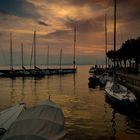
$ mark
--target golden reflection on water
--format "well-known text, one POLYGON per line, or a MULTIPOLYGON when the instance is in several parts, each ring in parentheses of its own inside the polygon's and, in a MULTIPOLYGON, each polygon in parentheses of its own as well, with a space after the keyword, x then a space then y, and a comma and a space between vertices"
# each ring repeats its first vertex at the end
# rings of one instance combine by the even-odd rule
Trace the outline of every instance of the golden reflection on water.
MULTIPOLYGON (((23 78, 18 78, 14 79, 2 78, 0 80, 0 110, 7 108, 21 102, 25 102, 28 106, 32 106, 38 103, 44 102, 50 95, 52 100, 56 102, 62 109, 64 113, 65 117, 65 127, 67 132, 67 136, 68 140, 98 140, 102 139, 107 140, 113 139, 120 140, 124 138, 127 140, 135 138, 135 140, 140 139, 139 133, 126 133, 126 130, 132 130, 132 127, 128 123, 129 118, 117 112, 105 101, 104 90, 98 87, 94 89, 88 89, 89 66, 78 66, 78 74, 62 75, 47 76, 43 79, 23 78)), ((135 131, 140 132, 140 128, 135 131)))

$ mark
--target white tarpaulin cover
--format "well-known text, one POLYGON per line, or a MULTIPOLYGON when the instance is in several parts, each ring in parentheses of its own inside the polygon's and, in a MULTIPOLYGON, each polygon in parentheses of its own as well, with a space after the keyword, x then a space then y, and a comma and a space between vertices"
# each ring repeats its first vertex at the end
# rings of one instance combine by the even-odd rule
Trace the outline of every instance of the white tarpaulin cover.
POLYGON ((4 128, 6 130, 10 127, 13 122, 17 119, 20 114, 24 109, 25 104, 18 104, 18 105, 11 107, 7 109, 5 109, 5 110, 0 112, 0 128, 4 128))
POLYGON ((65 135, 64 126, 64 116, 62 111, 55 103, 50 100, 49 99, 46 103, 32 107, 28 109, 20 115, 16 121, 14 122, 10 128, 5 134, 3 138, 5 140, 57 140, 61 138, 65 135))

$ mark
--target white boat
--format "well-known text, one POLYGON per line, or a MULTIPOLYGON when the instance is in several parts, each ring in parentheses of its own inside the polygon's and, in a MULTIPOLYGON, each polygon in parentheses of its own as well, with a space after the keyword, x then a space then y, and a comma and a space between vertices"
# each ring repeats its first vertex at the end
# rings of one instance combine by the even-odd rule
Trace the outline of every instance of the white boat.
POLYGON ((107 82, 107 81, 111 81, 112 80, 112 76, 108 73, 106 72, 104 73, 99 77, 99 81, 101 85, 105 86, 107 82))
POLYGON ((23 110, 25 106, 25 104, 18 104, 18 105, 11 107, 7 109, 5 109, 5 110, 0 112, 0 138, 4 133, 5 132, 6 132, 12 124, 17 118, 21 113, 23 110))
MULTIPOLYGON (((117 105, 121 105, 121 107, 135 107, 136 103, 136 99, 135 95, 131 92, 128 91, 127 88, 122 85, 118 84, 116 78, 116 69, 115 56, 114 59, 114 68, 113 81, 108 81, 105 87, 105 89, 107 97, 109 97, 110 101, 112 101, 112 103, 115 103, 117 105)), ((114 0, 114 52, 116 52, 116 0, 114 0)))
POLYGON ((66 134, 64 128, 64 116, 62 111, 60 107, 59 107, 53 102, 50 99, 43 104, 37 105, 33 107, 29 108, 22 113, 18 118, 12 125, 5 135, 4 134, 3 140, 44 140, 58 140, 62 139, 65 135, 66 134))
POLYGON ((124 86, 117 83, 111 82, 113 81, 108 81, 105 88, 106 94, 108 97, 112 102, 113 103, 119 105, 121 105, 123 107, 129 107, 127 106, 131 107, 135 107, 136 103, 136 99, 137 100, 134 94, 131 92, 125 87, 124 86))

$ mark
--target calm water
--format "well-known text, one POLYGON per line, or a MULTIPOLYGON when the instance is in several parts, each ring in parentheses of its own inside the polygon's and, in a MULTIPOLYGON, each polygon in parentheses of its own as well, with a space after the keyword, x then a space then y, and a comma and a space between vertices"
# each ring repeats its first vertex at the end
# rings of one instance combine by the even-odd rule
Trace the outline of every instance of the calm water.
POLYGON ((62 107, 65 117, 65 126, 67 133, 67 140, 108 140, 112 139, 121 140, 140 140, 140 120, 138 121, 140 118, 130 117, 124 114, 120 114, 105 101, 105 92, 98 87, 95 89, 88 89, 88 79, 89 75, 88 71, 90 66, 79 66, 78 71, 76 75, 54 76, 46 77, 39 80, 35 80, 31 78, 26 79, 18 78, 13 80, 6 78, 0 78, 0 110, 1 110, 21 102, 25 102, 29 106, 31 106, 41 102, 47 100, 49 95, 51 95, 52 100, 62 107))

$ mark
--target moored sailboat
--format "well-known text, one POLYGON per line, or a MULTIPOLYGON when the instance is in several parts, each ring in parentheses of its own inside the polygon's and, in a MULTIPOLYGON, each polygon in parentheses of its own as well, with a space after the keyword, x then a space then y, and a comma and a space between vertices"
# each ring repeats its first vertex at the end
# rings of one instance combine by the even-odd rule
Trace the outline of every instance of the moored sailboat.
POLYGON ((23 48, 23 43, 21 43, 21 58, 22 62, 21 60, 22 64, 22 70, 20 70, 16 72, 16 76, 21 77, 26 77, 31 76, 30 73, 30 71, 25 69, 27 68, 24 67, 24 61, 23 48))
POLYGON ((34 51, 34 69, 30 71, 31 76, 35 77, 39 77, 40 78, 45 76, 45 74, 41 69, 36 66, 36 31, 34 31, 34 38, 33 45, 34 49, 33 47, 34 51))
MULTIPOLYGON (((118 104, 116 105, 121 105, 123 107, 135 107, 136 103, 136 98, 134 94, 132 92, 128 91, 128 89, 122 85, 118 84, 116 78, 116 72, 115 59, 115 55, 114 58, 114 68, 113 81, 108 81, 105 87, 106 94, 107 96, 112 102, 118 104)), ((114 52, 116 52, 116 0, 114 0, 114 52)))
POLYGON ((105 67, 106 71, 104 73, 99 76, 99 82, 101 87, 104 87, 106 85, 107 81, 111 81, 112 80, 112 76, 110 72, 109 74, 109 72, 107 68, 108 68, 107 59, 107 54, 106 56, 107 52, 107 15, 105 15, 105 65, 106 69, 105 67))
POLYGON ((10 31, 10 70, 7 74, 7 76, 12 78, 16 77, 16 73, 13 67, 13 44, 12 37, 12 33, 10 31))

